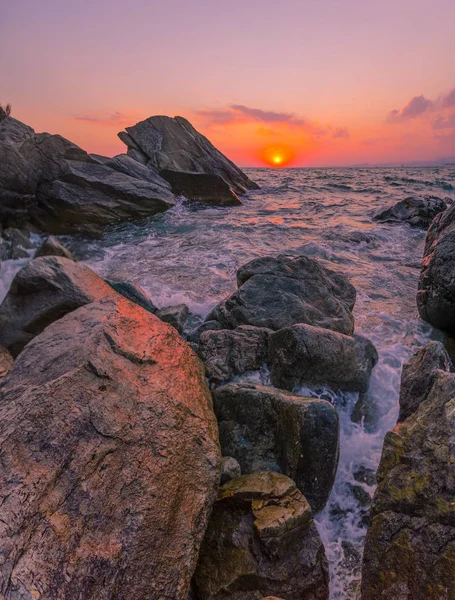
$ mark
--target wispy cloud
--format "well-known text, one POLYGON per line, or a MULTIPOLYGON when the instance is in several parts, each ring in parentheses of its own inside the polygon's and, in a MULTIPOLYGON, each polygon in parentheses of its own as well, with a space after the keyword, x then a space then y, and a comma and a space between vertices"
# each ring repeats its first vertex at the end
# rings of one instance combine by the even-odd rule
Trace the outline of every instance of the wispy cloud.
POLYGON ((455 106, 455 87, 447 93, 441 95, 435 99, 429 99, 422 95, 413 97, 401 110, 396 109, 389 112, 386 119, 388 123, 397 123, 418 118, 425 117, 430 114, 437 115, 433 122, 433 128, 438 129, 448 127, 452 127, 452 121, 450 117, 447 117, 447 109, 455 106))
POLYGON ((390 112, 387 118, 388 122, 392 122, 401 121, 414 118, 421 115, 426 112, 431 111, 434 107, 434 102, 426 98, 422 95, 413 97, 407 105, 400 110, 394 110, 390 112))
POLYGON ((455 113, 445 116, 438 115, 434 120, 432 124, 433 129, 436 130, 448 129, 455 128, 455 113))
POLYGON ((135 124, 141 117, 137 111, 133 112, 127 112, 116 110, 110 113, 106 112, 93 111, 74 116, 74 120, 105 126, 118 126, 118 127, 135 124))

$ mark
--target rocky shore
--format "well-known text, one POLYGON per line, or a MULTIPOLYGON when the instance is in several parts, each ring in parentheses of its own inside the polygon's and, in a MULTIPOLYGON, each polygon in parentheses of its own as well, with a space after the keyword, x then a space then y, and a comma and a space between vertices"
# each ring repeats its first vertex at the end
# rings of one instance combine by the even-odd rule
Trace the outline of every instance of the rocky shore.
MULTIPOLYGON (((0 117, 0 217, 3 259, 21 256, 31 258, 14 278, 0 309, 0 444, 2 460, 0 470, 0 596, 6 600, 138 599, 253 600, 274 596, 288 600, 329 600, 329 578, 326 551, 313 518, 328 503, 339 461, 340 431, 337 409, 329 400, 314 398, 301 391, 318 385, 334 392, 356 393, 360 399, 353 420, 370 408, 369 382, 379 357, 373 342, 355 332, 356 289, 346 276, 307 256, 273 255, 251 260, 237 270, 237 290, 212 309, 205 321, 195 327, 187 305, 161 306, 133 281, 104 280, 72 255, 53 234, 102 235, 107 226, 160 214, 182 196, 189 202, 236 206, 246 191, 258 187, 183 118, 152 117, 119 134, 128 152, 111 159, 90 154, 58 135, 40 134, 10 116, 0 117), (252 371, 260 374, 260 383, 244 379, 252 371), (33 239, 36 233, 41 236, 38 249, 33 239)), ((440 342, 432 342, 416 354, 403 369, 399 422, 385 439, 363 561, 360 599, 439 600, 455 598, 452 513, 454 504, 453 407, 454 385, 451 358, 440 342)), ((417 299, 421 317, 452 336, 451 311, 455 303, 451 234, 455 212, 442 201, 426 199, 395 209, 381 220, 408 220, 412 226, 429 227, 417 299)))

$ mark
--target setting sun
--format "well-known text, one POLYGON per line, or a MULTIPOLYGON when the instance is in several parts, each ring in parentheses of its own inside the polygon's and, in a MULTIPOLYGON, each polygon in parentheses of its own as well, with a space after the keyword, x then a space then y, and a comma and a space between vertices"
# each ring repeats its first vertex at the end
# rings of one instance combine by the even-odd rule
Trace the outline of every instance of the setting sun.
POLYGON ((294 158, 295 154, 291 147, 285 146, 275 146, 273 147, 269 147, 263 150, 260 154, 262 160, 269 166, 280 167, 285 166, 290 164, 294 158))

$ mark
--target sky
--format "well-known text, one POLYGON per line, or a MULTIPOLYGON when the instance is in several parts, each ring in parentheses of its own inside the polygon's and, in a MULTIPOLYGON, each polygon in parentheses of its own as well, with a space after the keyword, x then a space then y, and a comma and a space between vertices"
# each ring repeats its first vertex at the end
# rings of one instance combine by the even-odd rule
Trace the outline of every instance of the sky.
POLYGON ((39 0, 3 1, 0 13, 0 103, 12 103, 13 115, 38 130, 61 134, 91 152, 112 156, 125 150, 116 133, 153 114, 184 115, 222 151, 241 166, 332 166, 455 159, 455 0, 229 0, 147 0, 39 0))

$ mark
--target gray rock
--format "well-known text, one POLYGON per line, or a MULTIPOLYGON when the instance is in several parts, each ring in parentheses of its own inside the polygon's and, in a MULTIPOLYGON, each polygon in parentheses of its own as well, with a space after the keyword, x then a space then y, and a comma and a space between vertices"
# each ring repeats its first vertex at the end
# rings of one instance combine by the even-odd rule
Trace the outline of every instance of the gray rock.
POLYGON ((156 314, 158 310, 157 308, 144 290, 138 285, 132 282, 122 281, 115 281, 105 280, 115 291, 129 300, 140 306, 152 314, 156 314))
POLYGON ((35 258, 42 256, 59 256, 64 257, 69 259, 73 259, 72 253, 52 235, 48 236, 36 253, 35 258))
POLYGON ((268 472, 243 476, 230 481, 220 488, 206 534, 202 544, 197 567, 193 581, 199 600, 256 600, 264 596, 279 594, 288 600, 329 600, 329 584, 328 567, 323 545, 313 520, 309 504, 290 479, 279 474, 268 472))
POLYGON ((172 118, 163 116, 153 116, 131 127, 126 128, 128 138, 121 134, 119 139, 125 140, 129 149, 133 141, 135 150, 139 150, 149 158, 148 165, 153 167, 160 172, 166 169, 177 171, 213 174, 220 176, 235 192, 241 194, 250 189, 257 189, 258 185, 253 182, 237 167, 219 151, 185 119, 181 117, 172 118))
POLYGON ((205 331, 200 335, 199 346, 199 355, 206 367, 206 376, 214 382, 219 383, 231 379, 233 375, 239 375, 248 371, 260 369, 267 359, 269 335, 273 332, 269 329, 246 326, 242 326, 234 330, 205 331))
POLYGON ((241 267, 237 273, 238 290, 212 310, 205 320, 218 320, 224 328, 232 329, 245 324, 277 330, 298 323, 304 323, 337 331, 347 334, 352 334, 354 327, 354 318, 352 314, 356 296, 355 289, 343 275, 326 269, 316 260, 306 257, 290 257, 282 255, 277 257, 266 257, 254 260, 241 267))
POLYGON ((163 321, 169 324, 173 327, 180 333, 182 333, 186 321, 189 315, 189 311, 188 306, 184 304, 179 305, 163 307, 156 312, 157 317, 163 321))
POLYGON ((237 195, 220 175, 209 173, 197 173, 174 171, 167 169, 161 171, 160 174, 170 185, 173 193, 178 196, 183 196, 188 200, 216 206, 237 206, 242 204, 237 195))
POLYGON ((241 475, 241 469, 239 463, 232 457, 222 457, 221 466, 221 470, 220 485, 223 485, 229 481, 241 475))
POLYGON ((38 175, 30 166, 22 156, 17 148, 11 144, 0 141, 0 224, 4 226, 23 226, 29 219, 29 212, 35 201, 35 194, 38 183, 38 175))
POLYGON ((187 337, 188 341, 198 344, 200 339, 201 334, 205 331, 212 331, 221 330, 222 328, 221 324, 217 321, 205 321, 190 331, 187 337))
POLYGON ((14 360, 10 353, 4 348, 0 345, 0 382, 2 381, 12 366, 14 361, 14 360))
POLYGON ((303 385, 325 385, 334 390, 367 392, 372 369, 377 364, 378 356, 374 345, 366 338, 356 335, 352 337, 328 330, 303 324, 297 324, 273 333, 269 340, 269 363, 272 384, 277 387, 292 390, 303 385))
POLYGON ((447 208, 447 204, 443 199, 433 196, 426 195, 422 198, 418 197, 409 197, 400 201, 391 207, 384 209, 373 218, 382 222, 399 222, 397 223, 408 222, 411 226, 427 229, 435 216, 447 208))
POLYGON ((0 307, 0 342, 13 356, 17 356, 31 340, 53 322, 68 313, 86 304, 115 293, 111 287, 86 266, 62 257, 49 256, 35 259, 26 264, 16 275, 9 291, 0 307))
POLYGON ((4 142, 10 144, 14 144, 19 146, 25 141, 35 135, 34 130, 20 121, 10 116, 7 116, 0 121, 0 142, 4 142))
POLYGON ((6 228, 3 232, 3 236, 6 241, 10 243, 13 247, 20 246, 24 249, 31 249, 35 247, 30 240, 29 235, 20 230, 16 228, 6 228))
POLYGON ((213 394, 215 411, 218 421, 222 454, 233 457, 239 462, 243 475, 263 470, 280 472, 292 478, 315 512, 321 510, 326 503, 334 481, 338 462, 339 446, 339 428, 337 411, 329 402, 312 398, 305 398, 271 387, 247 384, 229 384, 215 390, 213 394))
POLYGON ((121 154, 109 159, 105 163, 106 166, 114 170, 134 178, 151 183, 165 190, 164 193, 168 194, 171 192, 171 188, 167 181, 161 177, 159 173, 154 168, 145 166, 126 154, 121 154))

